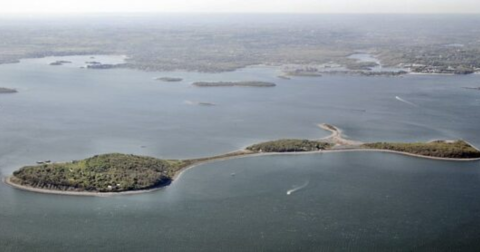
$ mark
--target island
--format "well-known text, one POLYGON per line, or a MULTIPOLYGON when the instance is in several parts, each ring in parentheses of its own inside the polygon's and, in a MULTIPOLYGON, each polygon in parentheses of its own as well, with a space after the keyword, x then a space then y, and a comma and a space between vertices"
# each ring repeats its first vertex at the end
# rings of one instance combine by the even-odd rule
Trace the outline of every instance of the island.
POLYGON ((463 87, 464 89, 475 90, 479 90, 480 92, 480 87, 463 87))
POLYGON ((216 106, 216 104, 215 103, 207 102, 203 102, 193 101, 187 100, 183 103, 190 105, 205 106, 216 106))
POLYGON ((0 87, 0 94, 16 93, 19 92, 15 89, 12 89, 8 88, 0 87))
POLYGON ((90 65, 100 65, 103 63, 96 61, 86 61, 85 64, 90 65))
POLYGON ((155 79, 156 80, 166 82, 180 82, 184 80, 182 78, 168 77, 160 77, 155 79))
POLYGON ((123 64, 103 64, 96 62, 93 64, 94 63, 90 62, 92 64, 90 64, 85 67, 88 69, 109 69, 122 68, 126 67, 127 64, 121 63, 123 64))
POLYGON ((326 142, 320 141, 303 140, 295 139, 284 139, 282 140, 271 141, 253 145, 246 148, 248 150, 255 152, 308 152, 315 151, 330 149, 333 145, 326 142))
POLYGON ((291 80, 291 78, 285 75, 278 75, 277 78, 285 80, 291 80))
POLYGON ((306 67, 302 68, 298 68, 293 70, 289 70, 284 72, 284 76, 288 76, 305 77, 322 77, 323 73, 319 69, 311 67, 306 67))
POLYGON ((274 83, 258 81, 242 81, 240 82, 196 82, 191 85, 193 85, 199 87, 274 87, 277 85, 274 83))
POLYGON ((353 69, 349 68, 348 70, 331 69, 325 68, 327 69, 320 69, 313 67, 299 68, 292 70, 285 70, 285 75, 289 76, 304 77, 321 77, 325 75, 350 75, 354 76, 377 77, 395 77, 405 75, 409 73, 403 70, 395 71, 373 71, 369 69, 365 69, 365 65, 370 66, 369 64, 365 64, 353 69))
POLYGON ((363 145, 363 146, 370 149, 374 149, 387 150, 410 153, 416 155, 432 157, 444 158, 469 159, 476 158, 480 158, 480 152, 476 149, 466 142, 461 140, 450 141, 440 140, 424 143, 385 143, 387 142, 369 143, 363 145))
POLYGON ((67 163, 61 163, 45 164, 34 166, 27 166, 15 171, 9 181, 20 185, 43 189, 65 191, 108 192, 116 192, 136 190, 144 190, 168 184, 171 180, 171 177, 178 168, 182 165, 181 161, 164 160, 148 157, 113 153, 115 154, 109 154, 99 155, 79 161, 74 161, 67 163))
POLYGON ((59 60, 54 62, 53 62, 48 65, 55 66, 59 66, 65 64, 69 64, 73 62, 70 61, 59 60))
POLYGON ((98 155, 82 160, 63 163, 45 163, 24 167, 14 172, 12 176, 8 177, 5 181, 10 185, 23 190, 45 193, 91 196, 139 193, 151 191, 168 185, 177 178, 187 169, 209 162, 249 156, 262 155, 314 153, 327 153, 357 151, 363 152, 367 151, 384 152, 441 160, 458 161, 480 161, 480 151, 466 141, 460 140, 437 140, 424 143, 390 143, 386 142, 364 143, 345 138, 339 128, 329 124, 319 124, 320 128, 332 132, 329 136, 317 140, 295 139, 284 139, 264 142, 252 145, 241 150, 217 156, 195 159, 177 160, 159 159, 151 157, 117 153, 98 155))

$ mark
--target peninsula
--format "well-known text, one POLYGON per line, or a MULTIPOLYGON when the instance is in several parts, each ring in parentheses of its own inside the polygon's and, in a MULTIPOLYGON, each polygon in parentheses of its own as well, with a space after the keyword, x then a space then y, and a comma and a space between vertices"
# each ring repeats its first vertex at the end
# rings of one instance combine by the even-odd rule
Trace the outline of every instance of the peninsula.
POLYGON ((288 153, 325 153, 349 151, 368 151, 387 152, 424 158, 455 161, 473 161, 480 160, 480 151, 468 143, 462 140, 438 140, 425 143, 388 143, 384 142, 372 143, 364 143, 344 138, 341 130, 330 124, 319 124, 321 128, 331 132, 330 136, 318 140, 286 139, 266 142, 252 145, 242 150, 217 156, 203 158, 182 160, 167 160, 148 157, 115 153, 94 156, 83 160, 64 163, 56 163, 26 166, 14 172, 12 176, 5 179, 8 184, 20 189, 45 193, 94 196, 124 193, 139 193, 157 189, 170 184, 174 180, 185 170, 204 163, 246 156, 283 154, 288 153))

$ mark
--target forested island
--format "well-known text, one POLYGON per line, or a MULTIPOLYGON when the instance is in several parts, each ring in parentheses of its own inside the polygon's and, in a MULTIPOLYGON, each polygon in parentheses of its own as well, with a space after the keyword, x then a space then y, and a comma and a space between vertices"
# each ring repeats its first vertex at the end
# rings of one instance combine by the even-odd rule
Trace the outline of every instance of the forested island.
POLYGON ((384 142, 372 143, 368 143, 363 145, 364 147, 374 149, 389 150, 409 153, 424 156, 443 158, 455 158, 459 159, 466 158, 470 159, 473 158, 480 158, 480 151, 474 148, 469 144, 464 141, 459 140, 457 141, 443 141, 439 140, 426 143, 388 143, 384 142))
POLYGON ((303 140, 293 139, 286 139, 282 140, 271 141, 263 143, 257 144, 247 147, 247 150, 258 152, 305 152, 314 151, 325 150, 334 146, 326 142, 320 141, 303 140))
POLYGON ((385 142, 369 143, 363 143, 343 138, 341 131, 333 125, 323 124, 320 127, 331 132, 330 136, 319 140, 289 139, 270 141, 252 145, 243 150, 212 157, 184 160, 168 160, 149 157, 114 153, 94 156, 83 160, 64 163, 54 163, 26 166, 16 171, 6 181, 11 185, 21 189, 49 193, 64 193, 76 195, 96 195, 104 193, 140 192, 168 185, 182 170, 207 162, 229 159, 236 157, 256 155, 266 155, 278 153, 321 153, 351 151, 384 151, 427 158, 460 161, 480 160, 480 151, 463 140, 449 141, 440 140, 424 143, 389 143, 385 142))
POLYGON ((193 85, 199 87, 274 87, 277 85, 276 84, 268 82, 254 81, 243 81, 239 82, 196 82, 191 85, 193 85))
POLYGON ((117 154, 106 154, 96 156, 79 161, 74 161, 67 163, 44 164, 35 166, 26 166, 14 172, 10 180, 13 183, 36 188, 42 188, 51 190, 68 191, 109 192, 118 192, 136 190, 144 190, 168 184, 176 170, 183 165, 181 161, 162 160, 150 157, 145 157, 133 155, 117 154))
POLYGON ((15 89, 12 89, 8 88, 0 87, 0 94, 15 93, 19 92, 15 89))

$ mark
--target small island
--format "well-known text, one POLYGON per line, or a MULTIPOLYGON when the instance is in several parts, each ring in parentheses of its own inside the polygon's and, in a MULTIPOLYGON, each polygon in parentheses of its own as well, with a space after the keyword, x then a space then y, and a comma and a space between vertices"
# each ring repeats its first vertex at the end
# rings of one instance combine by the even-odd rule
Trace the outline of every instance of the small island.
POLYGON ((12 89, 8 88, 0 87, 0 94, 1 94, 17 93, 18 91, 16 89, 12 89))
POLYGON ((96 61, 86 61, 85 64, 90 65, 100 65, 103 63, 96 61))
POLYGON ((214 103, 209 102, 205 102, 191 101, 188 100, 183 103, 190 105, 203 106, 209 107, 210 106, 216 106, 216 104, 214 103))
POLYGON ((70 61, 59 60, 54 62, 53 62, 48 65, 55 66, 59 66, 65 64, 69 64, 73 62, 70 61))
POLYGON ((333 145, 326 142, 320 141, 303 140, 293 139, 286 139, 282 140, 271 141, 267 142, 253 145, 246 148, 248 150, 255 152, 308 152, 324 150, 331 148, 333 145))
POLYGON ((126 64, 103 64, 96 62, 89 62, 91 63, 86 66, 87 69, 109 69, 122 68, 126 66, 126 64))
POLYGON ((277 85, 274 83, 258 81, 243 81, 241 82, 196 82, 191 85, 193 85, 199 87, 274 87, 277 85))
POLYGON ((182 78, 168 77, 160 77, 155 79, 156 80, 166 82, 180 82, 184 80, 182 78))
POLYGON ((317 140, 295 139, 285 139, 265 142, 252 145, 242 150, 217 156, 203 158, 182 160, 168 160, 142 156, 115 153, 99 155, 82 160, 63 163, 44 163, 32 166, 26 166, 14 172, 6 181, 10 185, 20 189, 44 193, 64 194, 86 196, 93 196, 124 193, 139 193, 154 190, 170 184, 174 180, 185 170, 204 163, 247 156, 281 154, 290 153, 294 154, 307 153, 329 153, 349 151, 366 151, 385 152, 439 160, 462 161, 475 161, 480 160, 480 151, 470 144, 462 140, 438 140, 425 143, 389 143, 385 142, 365 143, 344 138, 341 130, 330 124, 319 124, 320 128, 332 132, 329 136, 317 140))
POLYGON ((291 80, 291 78, 289 76, 285 75, 278 75, 277 78, 285 80, 291 80))
POLYGON ((463 87, 464 89, 475 90, 479 90, 480 92, 480 87, 463 87))

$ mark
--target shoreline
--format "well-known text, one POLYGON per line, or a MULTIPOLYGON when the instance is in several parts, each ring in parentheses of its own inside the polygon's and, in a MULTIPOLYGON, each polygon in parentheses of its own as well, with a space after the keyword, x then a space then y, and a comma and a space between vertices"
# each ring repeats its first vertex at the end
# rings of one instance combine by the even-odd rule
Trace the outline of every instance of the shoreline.
POLYGON ((166 187, 165 186, 161 186, 154 188, 150 189, 130 191, 118 192, 99 192, 77 191, 65 191, 59 190, 45 189, 27 186, 17 184, 11 181, 12 176, 9 176, 2 179, 4 183, 16 189, 32 192, 38 193, 58 195, 77 196, 88 196, 103 197, 107 197, 119 195, 131 195, 147 193, 159 190, 166 187))
MULTIPOLYGON (((400 151, 380 149, 370 149, 360 147, 364 143, 343 138, 341 129, 326 123, 316 125, 321 129, 332 132, 330 135, 319 139, 335 145, 331 149, 315 151, 295 152, 275 152, 261 153, 249 151, 245 148, 237 151, 211 157, 182 160, 185 162, 190 162, 175 172, 171 179, 169 185, 179 179, 185 171, 196 167, 202 165, 219 161, 225 161, 239 158, 284 155, 305 155, 350 152, 371 152, 388 153, 413 157, 440 161, 465 162, 480 161, 480 158, 446 158, 429 156, 400 151)), ((11 181, 12 175, 1 179, 4 183, 17 189, 38 193, 42 193, 59 195, 78 196, 87 196, 106 197, 120 195, 133 195, 143 193, 147 193, 159 190, 168 186, 166 185, 161 185, 157 187, 149 189, 118 192, 99 192, 77 191, 66 191, 51 189, 45 189, 21 185, 11 181)), ((470 144, 474 148, 478 150, 476 147, 470 144)))
MULTIPOLYGON (((149 69, 144 69, 134 64, 121 67, 123 69, 135 70, 145 72, 172 72, 183 71, 193 73, 203 73, 216 74, 232 72, 250 68, 273 68, 278 70, 296 63, 273 63, 253 63, 240 66, 236 66, 230 69, 203 70, 200 68, 188 68, 182 69, 180 68, 162 67, 153 70, 149 69)), ((131 59, 130 55, 119 53, 113 53, 105 52, 103 53, 94 52, 90 53, 56 54, 52 54, 41 56, 25 56, 10 61, 0 62, 0 65, 19 64, 23 63, 26 60, 30 60, 50 58, 63 58, 79 56, 116 56, 123 57, 125 61, 116 64, 123 64, 127 63, 126 59, 131 59)), ((401 75, 409 75, 416 76, 414 75, 437 76, 456 76, 459 74, 449 73, 433 73, 415 72, 404 69, 407 73, 401 75)), ((320 76, 290 76, 293 77, 322 77, 320 76)), ((349 74, 340 74, 337 76, 352 76, 349 74)), ((480 75, 480 72, 475 71, 472 75, 480 75)), ((323 72, 319 74, 329 74, 323 72)), ((364 77, 373 77, 371 76, 361 76, 364 77)), ((358 54, 356 53, 352 53, 351 55, 358 54)), ((353 72, 356 70, 348 70, 353 72)))
MULTIPOLYGON (((284 152, 262 153, 245 153, 245 154, 228 157, 224 157, 204 161, 200 161, 186 166, 177 171, 172 178, 172 183, 181 178, 184 172, 201 165, 217 162, 243 158, 268 156, 291 155, 313 155, 334 153, 355 152, 372 152, 387 153, 419 158, 440 161, 463 162, 467 162, 480 161, 480 158, 464 159, 446 158, 426 156, 404 152, 390 150, 374 149, 364 149, 359 148, 355 149, 338 149, 304 152, 284 152)), ((153 192, 167 187, 167 185, 160 186, 155 188, 143 190, 128 191, 120 192, 103 192, 73 191, 67 191, 44 189, 21 185, 15 183, 11 181, 11 175, 3 179, 4 183, 17 189, 38 193, 42 193, 58 195, 77 196, 83 196, 106 197, 121 195, 133 195, 153 192)))

